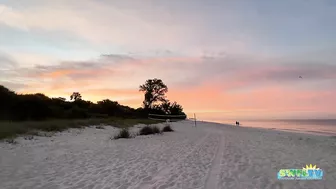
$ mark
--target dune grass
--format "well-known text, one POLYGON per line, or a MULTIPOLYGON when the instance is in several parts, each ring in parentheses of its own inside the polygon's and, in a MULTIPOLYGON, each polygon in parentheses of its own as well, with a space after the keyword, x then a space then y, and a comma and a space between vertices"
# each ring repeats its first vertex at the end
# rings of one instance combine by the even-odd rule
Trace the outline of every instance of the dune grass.
POLYGON ((152 125, 152 130, 153 134, 162 134, 162 133, 159 127, 154 125, 153 127, 152 125))
POLYGON ((115 126, 113 127, 125 128, 133 126, 137 124, 152 124, 159 123, 159 121, 151 120, 147 119, 131 118, 124 118, 112 117, 110 118, 91 119, 71 120, 57 120, 35 121, 30 121, 16 122, 4 121, 0 122, 0 139, 11 138, 21 135, 29 134, 32 135, 37 135, 38 131, 42 131, 53 132, 63 131, 70 128, 82 128, 88 126, 104 124, 115 126))
POLYGON ((128 129, 129 128, 123 128, 119 130, 119 133, 112 138, 110 139, 114 139, 127 138, 132 138, 131 134, 128 129))
POLYGON ((152 126, 148 125, 140 129, 139 134, 140 135, 147 135, 156 134, 160 134, 162 133, 158 127, 156 126, 152 126))
POLYGON ((168 124, 164 126, 162 130, 162 132, 174 132, 174 131, 169 124, 168 124))

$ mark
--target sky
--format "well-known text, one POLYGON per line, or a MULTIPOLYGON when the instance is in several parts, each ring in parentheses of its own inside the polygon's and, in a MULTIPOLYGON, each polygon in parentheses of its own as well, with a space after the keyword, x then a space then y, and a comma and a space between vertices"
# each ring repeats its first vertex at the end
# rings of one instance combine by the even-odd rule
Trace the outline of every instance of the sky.
POLYGON ((147 79, 161 78, 168 87, 167 98, 182 105, 188 115, 195 113, 200 120, 308 118, 336 118, 336 23, 336 0, 284 0, 280 1, 258 0, 105 0, 59 0, 55 1, 35 0, 0 0, 0 84, 19 93, 43 93, 51 97, 69 97, 72 92, 80 92, 85 100, 96 101, 104 99, 110 99, 135 108, 140 107, 144 97, 138 89, 147 79))

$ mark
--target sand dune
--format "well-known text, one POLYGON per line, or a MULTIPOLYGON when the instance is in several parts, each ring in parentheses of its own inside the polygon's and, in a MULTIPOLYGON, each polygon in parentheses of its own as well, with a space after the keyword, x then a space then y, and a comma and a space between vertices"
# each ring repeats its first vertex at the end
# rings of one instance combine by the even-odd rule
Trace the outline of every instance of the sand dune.
MULTIPOLYGON (((271 189, 320 188, 334 189, 336 185, 336 139, 331 137, 319 136, 262 129, 236 127, 215 123, 199 122, 197 128, 193 127, 193 122, 185 121, 171 124, 176 131, 162 135, 139 137, 128 139, 110 140, 109 137, 118 130, 112 127, 107 127, 103 130, 92 128, 87 128, 83 130, 70 130, 51 137, 37 137, 33 140, 18 139, 19 143, 15 145, 3 143, 0 144, 0 189, 17 189, 21 188, 34 189, 105 189, 109 188, 122 189, 153 189, 175 188, 196 189, 200 188, 211 189, 271 189), (317 181, 277 181, 277 172, 283 168, 301 168, 307 164, 315 164, 324 170, 325 174, 323 180, 317 181)), ((139 128, 134 127, 133 133, 139 128)))

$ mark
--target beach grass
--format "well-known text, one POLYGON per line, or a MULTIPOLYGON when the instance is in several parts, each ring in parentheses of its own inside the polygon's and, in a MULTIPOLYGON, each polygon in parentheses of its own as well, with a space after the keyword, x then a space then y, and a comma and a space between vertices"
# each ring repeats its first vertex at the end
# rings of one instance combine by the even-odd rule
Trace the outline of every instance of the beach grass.
POLYGON ((137 124, 155 124, 161 122, 155 120, 135 118, 125 118, 111 117, 109 118, 84 119, 70 120, 57 120, 35 121, 30 121, 14 122, 4 121, 0 122, 0 139, 11 138, 15 137, 19 135, 38 135, 38 131, 54 132, 63 131, 70 128, 81 128, 94 125, 111 125, 115 127, 121 128, 125 128, 133 126, 137 124))
POLYGON ((140 135, 148 135, 153 134, 153 132, 152 128, 148 125, 140 129, 139 134, 140 135))
POLYGON ((167 125, 163 127, 162 132, 173 132, 174 131, 171 127, 170 125, 167 125))
POLYGON ((120 129, 118 134, 115 136, 110 138, 113 139, 128 138, 132 138, 130 131, 129 132, 128 128, 124 128, 120 129))
POLYGON ((139 134, 140 135, 147 135, 156 134, 160 134, 162 133, 160 129, 161 128, 156 127, 158 126, 152 126, 148 125, 140 129, 139 134))
POLYGON ((153 135, 154 134, 162 134, 162 133, 159 127, 158 127, 154 125, 155 126, 152 126, 153 135))

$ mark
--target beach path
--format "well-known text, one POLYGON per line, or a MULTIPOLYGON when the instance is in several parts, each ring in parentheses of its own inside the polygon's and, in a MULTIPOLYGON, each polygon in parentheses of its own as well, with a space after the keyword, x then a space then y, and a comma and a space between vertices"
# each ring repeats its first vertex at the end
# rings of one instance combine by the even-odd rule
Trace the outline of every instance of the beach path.
POLYGON ((331 137, 316 136, 270 130, 255 129, 212 123, 200 122, 197 127, 193 127, 193 123, 188 121, 171 123, 176 132, 166 133, 162 135, 142 136, 131 139, 109 140, 110 136, 118 130, 110 126, 103 129, 87 128, 83 130, 70 130, 51 137, 36 137, 32 140, 19 139, 16 145, 0 143, 0 189, 23 189, 27 188, 42 189, 106 189, 110 188, 121 189, 240 189, 270 189, 321 188, 334 189, 336 185, 336 139, 331 137), (322 181, 277 181, 277 173, 280 169, 289 168, 302 168, 307 164, 315 164, 326 172, 322 181))

